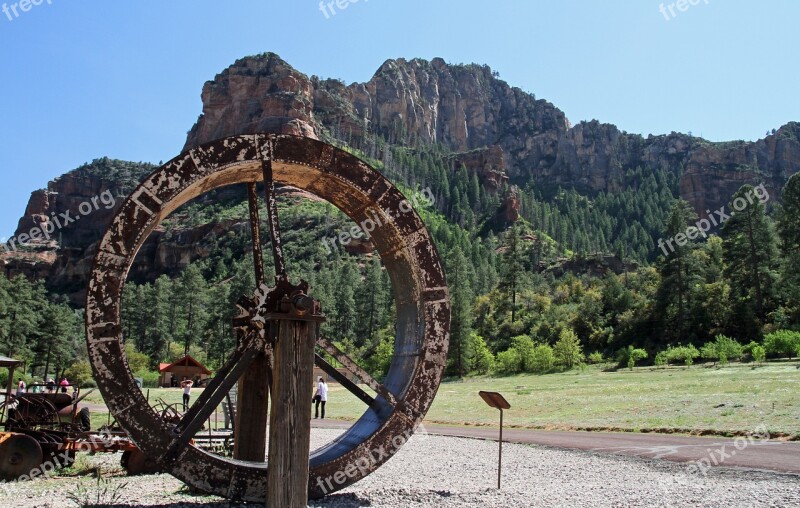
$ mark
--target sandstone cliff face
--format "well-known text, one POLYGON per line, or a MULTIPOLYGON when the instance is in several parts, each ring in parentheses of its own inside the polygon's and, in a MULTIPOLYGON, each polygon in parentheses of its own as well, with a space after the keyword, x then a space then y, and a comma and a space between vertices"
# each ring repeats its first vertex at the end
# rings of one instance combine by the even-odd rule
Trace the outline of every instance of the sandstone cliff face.
POLYGON ((263 130, 324 137, 332 133, 358 139, 369 133, 379 134, 393 143, 441 143, 455 152, 465 152, 457 161, 479 172, 483 184, 493 191, 504 183, 573 186, 584 192, 616 192, 623 188, 625 170, 638 167, 667 168, 680 179, 680 193, 699 211, 721 207, 743 183, 765 184, 776 197, 788 177, 800 170, 800 124, 789 123, 773 135, 754 143, 713 143, 683 134, 644 137, 626 133, 611 125, 593 121, 571 126, 563 113, 554 106, 496 78, 488 66, 447 64, 441 59, 387 60, 369 82, 346 85, 339 81, 306 77, 273 53, 242 59, 203 87, 204 112, 187 138, 186 149, 226 135, 251 133, 263 130))
POLYGON ((185 148, 190 148, 223 136, 267 131, 322 136, 323 131, 343 133, 359 139, 366 132, 379 133, 391 142, 441 143, 457 153, 495 145, 508 155, 506 171, 510 177, 523 176, 532 168, 551 165, 556 157, 559 138, 569 129, 563 113, 548 102, 540 100, 495 78, 488 66, 450 66, 442 60, 388 60, 368 83, 346 86, 338 81, 309 78, 293 69, 273 53, 241 60, 205 85, 203 93, 204 113, 189 134, 185 148))

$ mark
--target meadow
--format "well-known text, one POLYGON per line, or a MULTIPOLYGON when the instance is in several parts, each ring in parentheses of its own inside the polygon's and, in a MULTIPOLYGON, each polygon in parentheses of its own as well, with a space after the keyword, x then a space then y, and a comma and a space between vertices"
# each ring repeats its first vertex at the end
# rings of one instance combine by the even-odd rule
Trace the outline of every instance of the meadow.
MULTIPOLYGON (((506 426, 520 428, 566 430, 606 430, 648 432, 670 432, 726 435, 751 431, 764 424, 773 435, 800 436, 800 362, 779 362, 753 368, 752 364, 732 364, 721 368, 708 365, 696 365, 691 367, 639 368, 632 370, 606 371, 596 366, 570 372, 544 375, 520 375, 505 377, 478 377, 443 382, 425 423, 475 426, 498 425, 498 412, 486 406, 477 394, 481 390, 501 392, 513 407, 505 412, 506 426)), ((331 419, 354 421, 364 412, 365 405, 339 385, 331 383, 326 415, 331 419)), ((149 389, 150 402, 180 403, 181 389, 149 389)), ((86 400, 93 408, 93 422, 104 424, 107 418, 99 392, 94 392, 86 400)), ((193 401, 201 391, 194 390, 193 401)))

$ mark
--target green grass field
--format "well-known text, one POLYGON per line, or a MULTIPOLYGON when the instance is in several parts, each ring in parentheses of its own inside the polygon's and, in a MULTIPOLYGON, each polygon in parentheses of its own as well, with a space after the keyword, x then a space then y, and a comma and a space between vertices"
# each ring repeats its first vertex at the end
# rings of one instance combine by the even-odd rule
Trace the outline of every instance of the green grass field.
MULTIPOLYGON (((774 363, 754 369, 749 365, 733 365, 721 368, 700 365, 687 368, 672 367, 667 369, 638 368, 633 371, 604 372, 595 367, 560 374, 501 377, 481 377, 443 383, 425 422, 458 425, 498 425, 498 412, 486 406, 478 396, 479 390, 496 391, 504 394, 513 407, 506 412, 505 421, 509 427, 560 429, 607 429, 611 430, 716 433, 747 432, 765 424, 773 435, 800 435, 800 363, 774 363)), ((337 384, 331 384, 327 414, 332 419, 356 420, 366 408, 361 402, 337 384)), ((161 399, 168 403, 181 402, 181 389, 151 389, 150 394, 151 403, 161 399)), ((104 404, 96 391, 85 401, 98 406, 104 404)), ((92 421, 105 423, 106 416, 96 411, 92 421)), ((200 391, 193 390, 193 401, 200 391)))

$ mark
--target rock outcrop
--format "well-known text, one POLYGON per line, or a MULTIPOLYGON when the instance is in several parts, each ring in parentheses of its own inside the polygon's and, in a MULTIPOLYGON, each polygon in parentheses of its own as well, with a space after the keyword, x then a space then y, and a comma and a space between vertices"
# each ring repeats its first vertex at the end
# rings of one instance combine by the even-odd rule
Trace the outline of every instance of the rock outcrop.
POLYGON ((487 189, 496 189, 506 182, 523 185, 531 181, 544 186, 573 186, 584 192, 617 192, 624 187, 624 171, 638 167, 667 168, 679 178, 681 195, 699 211, 721 207, 742 183, 764 184, 776 196, 788 177, 800 170, 800 124, 790 123, 765 139, 755 142, 712 143, 699 138, 677 133, 646 138, 621 131, 615 126, 594 121, 571 126, 563 113, 554 106, 500 80, 487 65, 448 65, 441 59, 387 60, 369 82, 347 85, 337 80, 323 80, 302 74, 272 53, 242 59, 206 84, 203 91, 204 112, 187 138, 187 148, 228 135, 267 131, 358 140, 375 133, 393 143, 440 143, 454 152, 463 152, 455 161, 477 171, 487 189))

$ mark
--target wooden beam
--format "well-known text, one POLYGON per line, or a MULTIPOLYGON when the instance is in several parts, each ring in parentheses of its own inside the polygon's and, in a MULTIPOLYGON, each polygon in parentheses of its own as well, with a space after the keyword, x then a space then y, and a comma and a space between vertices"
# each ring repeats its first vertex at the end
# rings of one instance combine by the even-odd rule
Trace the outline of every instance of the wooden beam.
POLYGON ((268 355, 262 352, 258 354, 253 362, 240 379, 238 386, 237 405, 234 427, 234 459, 262 463, 266 460, 267 429, 269 402, 269 376, 270 364, 268 355))
POLYGON ((267 501, 266 506, 285 508, 306 508, 308 504, 310 439, 314 356, 319 323, 310 321, 279 320, 278 325, 279 329, 275 352, 272 393, 273 399, 273 408, 270 419, 267 501))

